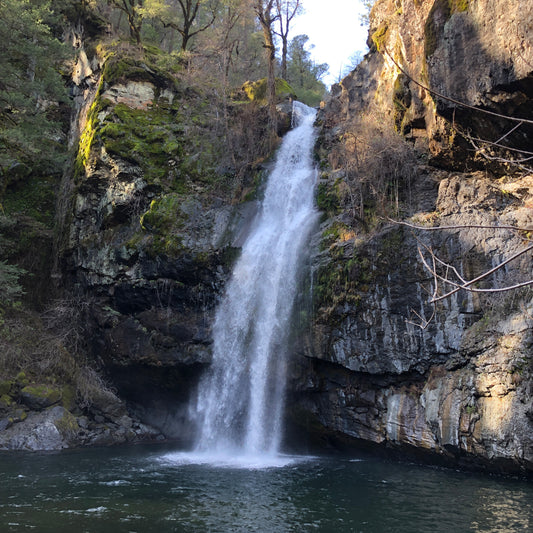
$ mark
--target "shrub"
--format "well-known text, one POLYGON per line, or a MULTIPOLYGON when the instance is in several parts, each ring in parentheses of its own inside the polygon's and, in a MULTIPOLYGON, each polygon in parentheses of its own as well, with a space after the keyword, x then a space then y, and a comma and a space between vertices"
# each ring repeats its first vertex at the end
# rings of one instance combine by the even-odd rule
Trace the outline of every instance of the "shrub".
POLYGON ((344 173, 343 187, 336 185, 341 206, 349 212, 353 219, 358 220, 366 225, 377 215, 396 216, 410 204, 411 183, 415 173, 417 163, 414 147, 397 132, 392 124, 374 112, 369 112, 353 120, 346 128, 334 150, 335 167, 343 169, 344 173))
POLYGON ((7 308, 15 306, 24 292, 22 287, 19 282, 19 278, 27 272, 18 266, 9 264, 5 261, 0 261, 0 313, 7 308))

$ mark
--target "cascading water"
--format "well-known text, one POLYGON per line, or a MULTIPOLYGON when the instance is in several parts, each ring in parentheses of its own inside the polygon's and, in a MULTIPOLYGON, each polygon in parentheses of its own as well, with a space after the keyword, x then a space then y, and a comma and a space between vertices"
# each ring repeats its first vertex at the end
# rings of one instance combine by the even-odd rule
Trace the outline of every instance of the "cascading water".
POLYGON ((295 126, 285 137, 279 150, 275 166, 269 177, 262 206, 243 248, 216 314, 213 330, 213 363, 199 385, 196 412, 199 425, 198 452, 231 456, 276 456, 281 436, 281 422, 285 387, 286 343, 291 312, 296 292, 298 269, 310 231, 317 218, 313 198, 316 175, 312 160, 315 110, 295 101, 293 108, 293 122, 295 126))

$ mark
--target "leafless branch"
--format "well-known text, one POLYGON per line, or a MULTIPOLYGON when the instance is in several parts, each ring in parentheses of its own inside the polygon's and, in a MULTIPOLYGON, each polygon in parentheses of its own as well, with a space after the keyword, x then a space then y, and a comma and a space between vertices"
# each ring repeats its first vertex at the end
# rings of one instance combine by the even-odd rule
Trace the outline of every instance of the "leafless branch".
POLYGON ((385 217, 386 220, 396 225, 402 225, 413 229, 425 231, 440 231, 445 230, 468 229, 478 229, 501 230, 509 230, 521 232, 529 232, 533 231, 533 227, 521 227, 509 225, 497 225, 499 226, 491 225, 460 225, 438 226, 422 226, 403 221, 399 221, 389 217, 385 217))
POLYGON ((533 245, 527 247, 508 258, 470 281, 465 280, 452 265, 441 260, 436 256, 431 248, 423 245, 433 261, 433 267, 429 266, 425 258, 419 245, 418 251, 424 266, 433 277, 435 284, 438 284, 440 279, 444 284, 450 285, 455 288, 437 297, 434 296, 429 303, 436 303, 450 297, 461 290, 465 290, 469 292, 484 293, 504 292, 513 290, 533 284, 533 279, 516 284, 497 288, 478 288, 471 286, 485 279, 499 270, 509 263, 521 256, 533 250, 533 245), (435 267, 436 262, 440 264, 444 267, 445 271, 444 275, 439 274, 435 267), (447 276, 450 271, 457 276, 459 282, 454 281, 447 276))
MULTIPOLYGON (((462 290, 472 293, 486 293, 491 294, 511 291, 533 285, 533 278, 525 281, 500 287, 488 288, 481 288, 474 286, 504 268, 507 265, 522 256, 533 251, 533 245, 527 246, 471 280, 465 279, 455 266, 437 256, 431 247, 421 241, 415 234, 414 237, 418 244, 417 251, 424 269, 431 275, 433 291, 427 303, 432 305, 433 311, 431 317, 426 319, 413 309, 411 311, 420 322, 406 321, 425 330, 434 318, 436 313, 436 304, 452 296, 462 290)), ((467 225, 458 225, 431 227, 426 227, 402 221, 397 221, 387 217, 388 221, 394 224, 408 227, 413 230, 432 231, 467 229, 473 228, 495 230, 509 230, 519 232, 527 232, 533 229, 515 226, 467 225)))

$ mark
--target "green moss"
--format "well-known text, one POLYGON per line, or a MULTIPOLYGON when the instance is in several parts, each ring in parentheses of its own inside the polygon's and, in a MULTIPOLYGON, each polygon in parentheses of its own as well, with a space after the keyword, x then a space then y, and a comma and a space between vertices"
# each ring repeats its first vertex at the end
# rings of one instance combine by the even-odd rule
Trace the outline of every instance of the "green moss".
MULTIPOLYGON (((316 311, 324 312, 326 318, 330 319, 333 313, 346 306, 354 307, 360 304, 362 296, 360 289, 365 280, 361 275, 366 266, 356 255, 345 258, 341 247, 337 247, 329 251, 333 256, 331 262, 319 268, 313 281, 313 305, 316 311)), ((336 312, 339 317, 343 313, 336 312)))
POLYGON ((124 57, 119 57, 114 54, 106 61, 103 72, 103 75, 106 82, 111 84, 113 83, 128 80, 149 81, 150 79, 149 75, 146 69, 139 65, 137 61, 132 58, 124 57))
POLYGON ((76 407, 76 390, 74 386, 70 385, 64 385, 61 390, 61 403, 64 408, 70 411, 76 407))
POLYGON ((146 232, 152 234, 151 242, 148 244, 147 251, 154 255, 166 254, 164 255, 174 256, 183 250, 182 238, 177 234, 181 228, 182 222, 182 218, 179 207, 182 201, 180 195, 172 193, 151 202, 150 209, 142 215, 140 222, 142 229, 146 232))
POLYGON ((9 419, 9 421, 12 423, 22 422, 23 421, 27 418, 28 414, 24 409, 18 409, 13 410, 9 419))
POLYGON ((384 22, 378 28, 371 36, 372 41, 376 47, 379 52, 382 52, 387 38, 388 29, 388 23, 384 22))
POLYGON ((179 138, 182 134, 182 127, 177 121, 175 116, 167 111, 156 107, 147 110, 133 109, 123 104, 117 104, 103 121, 98 130, 98 137, 108 153, 137 164, 142 168, 145 179, 150 183, 158 183, 169 174, 169 161, 179 160, 183 154, 182 146, 179 138))
POLYGON ((140 167, 145 181, 165 192, 189 193, 191 183, 219 187, 222 179, 216 170, 220 163, 220 138, 213 134, 213 104, 200 91, 190 89, 180 97, 178 82, 174 74, 182 66, 177 67, 172 71, 171 64, 181 64, 176 55, 165 53, 155 47, 145 47, 144 55, 137 49, 121 49, 119 42, 100 49, 99 54, 104 61, 103 74, 95 99, 88 113, 85 128, 81 135, 75 166, 75 177, 82 178, 92 159, 99 160, 103 148, 111 157, 122 159, 140 167), (102 98, 103 88, 131 81, 147 81, 154 87, 154 101, 145 108, 132 108, 122 102, 116 105, 102 98), (171 90, 173 99, 163 92, 171 90))
POLYGON ((458 12, 464 12, 468 10, 469 6, 469 0, 448 0, 449 7, 452 14, 458 12))
POLYGON ((99 53, 104 56, 105 60, 103 71, 103 77, 107 83, 111 84, 129 80, 150 82, 159 87, 167 87, 175 85, 175 79, 173 75, 182 68, 175 54, 167 54, 155 46, 144 46, 144 55, 139 55, 135 49, 130 50, 126 53, 120 49, 120 42, 116 45, 109 46, 104 49, 100 49, 99 53))
POLYGON ((141 226, 144 230, 152 232, 162 232, 171 229, 178 215, 179 207, 181 203, 180 195, 175 194, 169 194, 151 202, 149 210, 143 214, 140 220, 141 226))
POLYGON ((336 223, 323 234, 323 242, 329 243, 333 239, 338 238, 329 247, 329 261, 321 266, 316 273, 313 282, 313 305, 316 313, 329 323, 336 323, 344 318, 345 313, 352 312, 354 307, 358 307, 372 287, 379 282, 380 277, 387 276, 390 271, 401 267, 401 251, 404 243, 402 229, 392 231, 381 238, 379 249, 374 253, 371 249, 361 248, 353 248, 353 244, 344 245, 344 235, 349 229, 341 223, 336 223))
POLYGON ((137 81, 147 81, 153 84, 157 94, 162 88, 175 87, 175 80, 167 73, 147 64, 146 58, 142 60, 131 57, 124 57, 111 50, 101 50, 100 53, 105 59, 102 75, 95 99, 88 112, 85 127, 80 137, 74 172, 76 177, 83 175, 93 150, 102 144, 107 152, 137 164, 143 169, 145 179, 151 183, 156 183, 169 173, 168 160, 182 157, 182 144, 179 140, 184 131, 178 120, 178 105, 172 106, 163 98, 148 109, 133 109, 124 104, 118 104, 112 108, 109 101, 101 98, 103 87, 132 80, 137 81))
MULTIPOLYGON (((263 78, 253 82, 247 81, 242 88, 250 101, 260 104, 265 104, 267 100, 267 78, 263 78)), ((295 91, 292 88, 286 81, 280 78, 276 78, 275 84, 276 96, 278 100, 281 100, 288 97, 296 97, 295 91)))
POLYGON ((436 0, 429 13, 424 28, 424 41, 426 58, 430 57, 435 51, 438 45, 439 38, 442 33, 444 25, 453 14, 467 11, 469 7, 469 0, 436 0))
POLYGON ((405 126, 404 119, 411 104, 411 93, 408 87, 408 77, 401 73, 394 82, 393 93, 394 121, 396 130, 401 133, 404 133, 405 126))
POLYGON ((12 388, 14 384, 13 380, 6 380, 4 381, 0 381, 0 396, 9 395, 12 388))
POLYGON ((69 411, 65 410, 65 411, 62 417, 54 422, 54 424, 63 437, 67 439, 67 440, 75 436, 79 430, 79 426, 76 419, 69 411))
POLYGON ((88 112, 85 126, 80 136, 78 143, 78 150, 74 166, 74 177, 77 178, 83 174, 84 172, 90 156, 96 131, 99 123, 98 115, 105 107, 105 103, 99 98, 103 87, 104 78, 102 77, 94 100, 88 112))
POLYGON ((24 387, 21 391, 21 393, 24 393, 39 399, 45 400, 49 405, 59 402, 61 399, 61 394, 60 390, 56 388, 49 385, 39 384, 41 385, 28 385, 24 387))
POLYGON ((16 376, 15 380, 17 385, 21 387, 27 386, 29 383, 28 377, 24 371, 20 371, 16 376))
POLYGON ((3 408, 10 407, 14 402, 12 398, 12 397, 7 394, 3 394, 1 395, 0 396, 0 407, 5 407, 3 408))
POLYGON ((322 239, 321 243, 323 248, 328 248, 332 245, 337 241, 341 240, 343 234, 349 233, 354 231, 345 223, 339 221, 335 221, 324 231, 322 235, 322 239))
POLYGON ((322 182, 318 184, 316 196, 317 207, 322 211, 326 212, 330 216, 339 213, 341 206, 338 191, 334 184, 333 186, 328 182, 322 182))

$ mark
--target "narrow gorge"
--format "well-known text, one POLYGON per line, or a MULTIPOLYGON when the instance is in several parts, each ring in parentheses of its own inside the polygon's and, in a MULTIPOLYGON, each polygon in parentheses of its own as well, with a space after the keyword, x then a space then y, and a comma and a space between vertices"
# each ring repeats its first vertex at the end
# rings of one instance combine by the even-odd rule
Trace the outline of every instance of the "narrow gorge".
MULTIPOLYGON (((277 82, 276 138, 267 130, 272 118, 265 103, 266 82, 247 83, 227 96, 205 88, 211 80, 196 78, 192 64, 155 48, 109 39, 104 21, 84 14, 70 24, 69 38, 77 50, 69 83, 72 122, 63 142, 72 143, 73 154, 66 171, 47 187, 56 206, 54 222, 21 214, 15 224, 1 223, 2 238, 24 243, 35 255, 18 250, 15 258, 32 275, 24 283, 42 318, 31 324, 35 331, 59 320, 71 326, 50 349, 59 356, 31 372, 19 368, 0 379, 0 449, 50 449, 168 440, 187 450, 196 445, 199 411, 212 422, 204 422, 204 440, 214 437, 209 424, 243 426, 247 408, 237 405, 232 413, 205 414, 225 399, 204 384, 230 370, 229 392, 248 387, 223 357, 232 341, 215 339, 220 322, 240 312, 253 321, 241 330, 247 344, 254 344, 250 331, 263 326, 254 314, 258 305, 267 313, 273 287, 291 296, 278 326, 257 341, 259 349, 272 346, 284 360, 271 362, 270 393, 281 395, 276 381, 286 381, 283 410, 270 401, 259 407, 272 439, 265 447, 307 453, 364 450, 456 466, 529 476, 533 473, 533 254, 531 248, 533 223, 533 11, 528 0, 377 0, 370 14, 369 51, 354 71, 332 87, 314 116, 314 136, 296 141, 313 154, 316 170, 306 167, 307 177, 289 193, 297 203, 313 198, 319 213, 308 204, 296 216, 294 232, 284 235, 278 227, 280 197, 269 198, 267 185, 280 137, 294 135, 293 120, 302 111, 289 84, 277 82), (223 302, 259 211, 269 201, 274 203, 269 226, 272 254, 289 262, 272 264, 264 256, 256 266, 263 289, 240 309, 223 302), (289 276, 292 252, 306 257, 298 287, 289 276), (55 312, 43 312, 45 301, 55 301, 55 312), (82 356, 75 365, 68 356, 77 349, 82 356), (193 413, 197 391, 207 391, 193 413), (287 327, 287 349, 279 347, 287 327)), ((28 198, 20 178, 6 184, 6 210, 15 195, 28 198)), ((251 446, 263 450, 265 437, 261 432, 251 446)), ((240 325, 227 325, 232 334, 240 325)))

